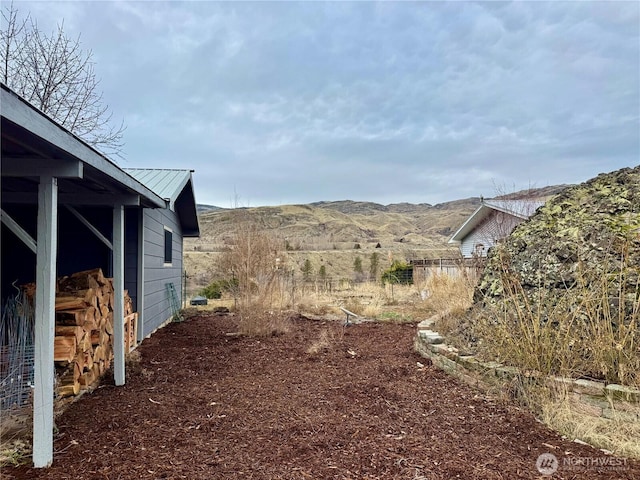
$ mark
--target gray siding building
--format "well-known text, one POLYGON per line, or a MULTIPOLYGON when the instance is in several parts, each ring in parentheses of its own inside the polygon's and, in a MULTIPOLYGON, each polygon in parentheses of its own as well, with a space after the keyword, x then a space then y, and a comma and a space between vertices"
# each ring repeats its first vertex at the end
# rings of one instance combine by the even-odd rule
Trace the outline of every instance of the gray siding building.
POLYGON ((189 170, 143 169, 124 169, 127 173, 166 200, 168 208, 160 209, 143 209, 140 230, 143 234, 140 254, 141 276, 137 281, 143 288, 143 294, 136 293, 138 311, 141 316, 138 332, 139 339, 146 337, 173 317, 173 313, 170 298, 169 285, 171 285, 178 299, 182 299, 183 245, 183 238, 199 236, 199 230, 191 174, 189 170))
POLYGON ((183 237, 200 235, 191 170, 125 170, 35 108, 4 85, 0 85, 1 143, 1 258, 0 293, 3 300, 16 292, 14 286, 35 282, 33 396, 33 462, 36 467, 51 465, 53 454, 54 343, 56 278, 89 269, 101 268, 106 276, 113 278, 113 365, 115 385, 125 384, 124 289, 128 290, 138 316, 139 339, 144 338, 171 319, 181 297, 183 237))
POLYGON ((483 200, 480 206, 454 234, 448 243, 459 245, 463 258, 485 257, 489 249, 499 241, 509 235, 517 225, 530 217, 541 206, 546 202, 536 198, 535 200, 483 200))

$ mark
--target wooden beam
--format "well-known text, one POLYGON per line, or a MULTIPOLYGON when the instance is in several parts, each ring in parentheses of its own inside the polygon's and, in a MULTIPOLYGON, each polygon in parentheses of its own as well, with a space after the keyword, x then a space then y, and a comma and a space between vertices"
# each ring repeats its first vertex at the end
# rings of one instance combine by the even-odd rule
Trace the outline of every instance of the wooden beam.
POLYGON ((0 218, 1 222, 7 226, 21 241, 35 253, 37 253, 36 242, 31 235, 24 230, 16 221, 7 214, 4 210, 0 209, 0 218))
POLYGON ((35 313, 34 384, 33 411, 33 463, 36 468, 49 467, 53 460, 53 416, 54 370, 55 301, 57 248, 57 179, 53 177, 40 177, 37 222, 37 245, 35 313))
POLYGON ((74 208, 68 205, 65 207, 84 225, 101 241, 110 249, 113 250, 112 242, 107 239, 102 233, 74 208))
MULTIPOLYGON (((58 198, 58 204, 82 206, 112 206, 117 204, 121 204, 127 206, 140 206, 140 196, 135 194, 92 194, 70 193, 59 193, 58 198)), ((21 204, 33 204, 37 202, 37 192, 2 192, 2 203, 21 204)))
POLYGON ((114 207, 113 214, 113 269, 114 305, 113 312, 114 316, 113 323, 114 378, 116 386, 120 386, 125 384, 125 356, 124 333, 124 233, 124 205, 119 205, 114 207))
POLYGON ((83 163, 79 161, 57 159, 45 158, 21 158, 3 157, 2 162, 2 176, 9 177, 26 177, 49 176, 63 178, 83 178, 83 163))

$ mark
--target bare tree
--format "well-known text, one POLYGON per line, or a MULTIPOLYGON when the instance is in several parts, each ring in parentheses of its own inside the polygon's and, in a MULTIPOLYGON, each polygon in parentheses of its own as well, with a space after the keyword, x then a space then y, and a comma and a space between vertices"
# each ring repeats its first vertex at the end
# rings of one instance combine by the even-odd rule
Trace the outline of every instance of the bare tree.
POLYGON ((122 122, 117 128, 111 125, 112 115, 107 104, 103 103, 102 93, 99 89, 100 82, 96 77, 91 50, 82 50, 79 36, 75 41, 64 34, 64 23, 57 26, 57 30, 50 35, 44 34, 30 15, 20 19, 19 11, 12 4, 3 6, 2 13, 3 24, 0 30, 0 55, 0 77, 5 84, 32 104, 91 145, 105 153, 119 156, 123 147, 122 136, 125 128, 122 122))

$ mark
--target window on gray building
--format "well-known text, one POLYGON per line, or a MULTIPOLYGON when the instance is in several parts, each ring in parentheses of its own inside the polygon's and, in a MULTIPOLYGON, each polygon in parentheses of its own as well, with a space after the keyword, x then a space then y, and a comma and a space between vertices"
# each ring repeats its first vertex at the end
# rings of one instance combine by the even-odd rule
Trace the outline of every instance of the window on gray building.
POLYGON ((172 231, 165 227, 164 234, 164 263, 170 265, 172 262, 172 231))

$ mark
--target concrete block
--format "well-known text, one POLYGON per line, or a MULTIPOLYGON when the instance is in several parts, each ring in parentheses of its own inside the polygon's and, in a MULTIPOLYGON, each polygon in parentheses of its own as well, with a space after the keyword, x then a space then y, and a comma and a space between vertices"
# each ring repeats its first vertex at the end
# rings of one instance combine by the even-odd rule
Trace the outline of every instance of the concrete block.
POLYGON ((576 393, 573 393, 571 397, 571 402, 578 413, 595 417, 601 417, 604 409, 609 407, 608 402, 600 397, 593 397, 576 393))
POLYGON ((509 366, 500 366, 495 369, 495 373, 497 377, 507 379, 511 379, 519 375, 519 369, 515 367, 509 366))
POLYGON ((577 393, 590 395, 595 396, 603 395, 605 386, 604 383, 582 379, 578 379, 573 382, 572 390, 577 393))
POLYGON ((629 412, 625 412, 610 408, 607 408, 602 410, 602 417, 613 420, 618 421, 631 423, 640 422, 640 417, 636 414, 629 412))
POLYGON ((439 344, 444 343, 444 339, 439 333, 429 330, 423 330, 418 332, 419 337, 420 335, 421 340, 429 344, 439 344))
POLYGON ((610 384, 605 387, 605 392, 608 397, 617 400, 622 400, 627 402, 636 403, 640 403, 640 390, 634 388, 621 385, 614 384, 610 384))

